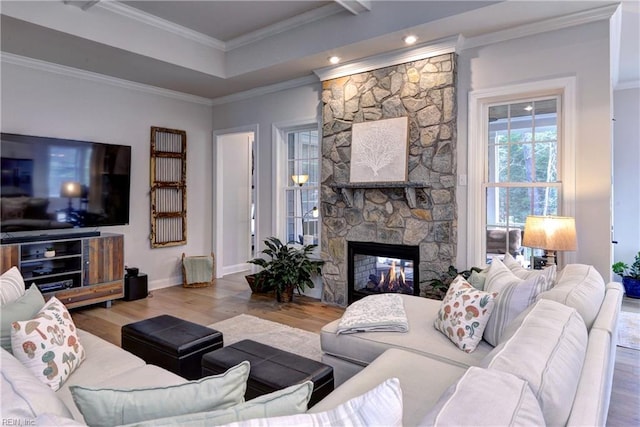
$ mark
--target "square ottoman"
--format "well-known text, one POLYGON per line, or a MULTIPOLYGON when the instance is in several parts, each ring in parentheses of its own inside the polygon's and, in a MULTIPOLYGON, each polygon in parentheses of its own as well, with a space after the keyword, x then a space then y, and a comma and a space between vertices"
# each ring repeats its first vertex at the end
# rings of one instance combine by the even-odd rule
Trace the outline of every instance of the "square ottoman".
POLYGON ((201 359, 204 354, 223 347, 223 336, 221 332, 198 324, 167 315, 163 315, 122 326, 121 335, 121 347, 146 361, 147 363, 159 366, 190 380, 202 378, 201 367, 201 359))
POLYGON ((251 368, 244 400, 247 400, 309 380, 313 381, 314 387, 308 406, 313 406, 334 390, 333 368, 326 364, 250 340, 243 340, 218 350, 205 354, 202 359, 202 376, 219 374, 245 360, 250 362, 251 368))

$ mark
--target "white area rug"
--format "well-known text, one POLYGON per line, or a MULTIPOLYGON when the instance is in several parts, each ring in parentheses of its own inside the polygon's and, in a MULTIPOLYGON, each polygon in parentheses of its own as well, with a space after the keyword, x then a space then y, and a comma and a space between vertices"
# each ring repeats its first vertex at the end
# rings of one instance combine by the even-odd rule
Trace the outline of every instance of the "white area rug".
POLYGON ((254 316, 242 314, 229 319, 209 325, 207 326, 223 333, 224 347, 244 339, 249 339, 258 342, 314 360, 320 361, 322 352, 320 348, 320 335, 300 329, 290 327, 286 325, 262 319, 254 316))
POLYGON ((618 346, 639 350, 640 350, 640 313, 626 311, 622 311, 620 314, 618 329, 618 346))

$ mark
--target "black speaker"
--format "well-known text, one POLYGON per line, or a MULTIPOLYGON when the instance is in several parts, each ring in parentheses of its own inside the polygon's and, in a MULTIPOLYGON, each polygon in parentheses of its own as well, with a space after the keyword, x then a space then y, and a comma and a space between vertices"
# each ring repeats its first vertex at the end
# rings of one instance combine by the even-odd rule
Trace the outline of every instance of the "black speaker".
POLYGON ((125 293, 124 300, 127 301, 137 300, 139 299, 146 298, 148 294, 148 278, 147 274, 140 273, 134 276, 125 275, 125 293))

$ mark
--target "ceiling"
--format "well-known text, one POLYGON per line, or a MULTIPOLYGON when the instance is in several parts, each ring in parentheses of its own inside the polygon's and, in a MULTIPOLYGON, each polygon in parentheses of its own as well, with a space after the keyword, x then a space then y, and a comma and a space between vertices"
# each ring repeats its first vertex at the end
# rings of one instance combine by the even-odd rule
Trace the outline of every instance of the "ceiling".
MULTIPOLYGON (((542 22, 597 10, 611 11, 616 2, 595 0, 545 2, 543 8, 537 1, 371 1, 367 0, 303 1, 94 1, 4 1, 0 1, 2 58, 28 58, 208 99, 219 99, 285 82, 317 79, 312 71, 329 66, 327 60, 330 55, 341 56, 343 63, 403 49, 402 37, 412 33, 418 35, 418 44, 427 45, 442 38, 461 35, 459 39, 468 42, 523 26, 534 26, 542 22)), ((630 0, 622 2, 621 13, 622 28, 619 82, 624 85, 640 82, 640 1, 630 0)))

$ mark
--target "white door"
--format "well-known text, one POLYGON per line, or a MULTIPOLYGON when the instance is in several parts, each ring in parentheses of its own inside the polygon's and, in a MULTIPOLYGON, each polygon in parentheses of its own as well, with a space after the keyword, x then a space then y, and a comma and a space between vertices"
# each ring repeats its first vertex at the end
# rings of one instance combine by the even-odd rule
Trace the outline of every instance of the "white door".
POLYGON ((254 138, 254 132, 244 132, 219 135, 215 137, 216 184, 214 190, 213 198, 216 208, 216 236, 214 244, 217 263, 216 273, 217 277, 241 271, 248 270, 251 265, 246 262, 252 258, 251 246, 253 225, 252 216, 252 145, 254 138))

